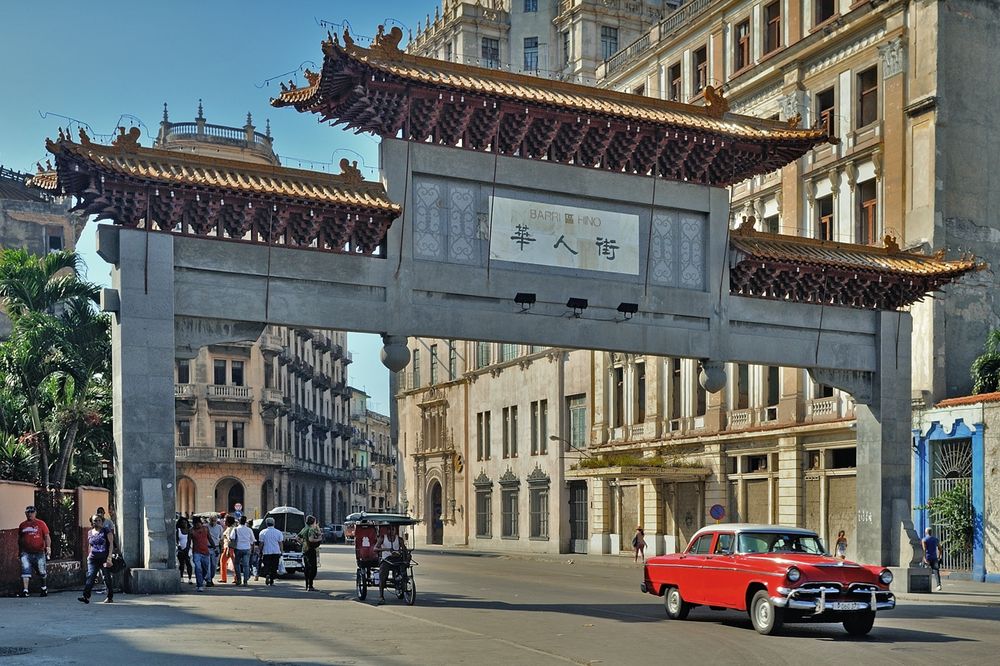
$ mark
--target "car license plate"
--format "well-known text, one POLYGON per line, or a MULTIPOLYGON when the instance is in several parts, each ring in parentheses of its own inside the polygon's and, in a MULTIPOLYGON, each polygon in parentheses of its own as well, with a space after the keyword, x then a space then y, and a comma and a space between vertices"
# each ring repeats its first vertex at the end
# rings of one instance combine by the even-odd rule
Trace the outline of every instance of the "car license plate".
POLYGON ((833 610, 846 611, 855 611, 861 609, 862 605, 858 602, 833 602, 832 606, 833 610))

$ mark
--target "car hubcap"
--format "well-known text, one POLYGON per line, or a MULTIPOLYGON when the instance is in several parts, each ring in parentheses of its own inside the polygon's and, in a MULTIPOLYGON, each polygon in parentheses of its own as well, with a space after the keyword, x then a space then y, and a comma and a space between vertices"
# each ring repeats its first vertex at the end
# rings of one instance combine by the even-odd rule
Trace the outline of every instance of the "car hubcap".
POLYGON ((677 613, 679 604, 678 603, 677 596, 675 592, 671 592, 669 600, 669 606, 671 613, 677 613))
POLYGON ((766 602, 762 602, 758 604, 757 616, 758 620, 758 624, 761 626, 767 626, 769 622, 769 607, 766 602))

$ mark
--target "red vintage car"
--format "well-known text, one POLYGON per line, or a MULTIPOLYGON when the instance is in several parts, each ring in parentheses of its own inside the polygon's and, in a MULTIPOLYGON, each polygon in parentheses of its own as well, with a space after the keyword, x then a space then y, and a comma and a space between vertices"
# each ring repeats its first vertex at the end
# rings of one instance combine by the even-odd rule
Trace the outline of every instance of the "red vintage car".
POLYGON ((729 609, 748 612, 754 628, 765 636, 777 632, 784 622, 841 622, 848 633, 857 636, 867 634, 872 628, 877 611, 894 609, 896 600, 889 588, 893 576, 887 568, 862 565, 830 557, 818 535, 810 530, 770 525, 720 524, 698 530, 683 553, 651 557, 645 565, 641 591, 663 597, 666 613, 671 619, 683 620, 693 607, 703 605, 716 610, 729 609))

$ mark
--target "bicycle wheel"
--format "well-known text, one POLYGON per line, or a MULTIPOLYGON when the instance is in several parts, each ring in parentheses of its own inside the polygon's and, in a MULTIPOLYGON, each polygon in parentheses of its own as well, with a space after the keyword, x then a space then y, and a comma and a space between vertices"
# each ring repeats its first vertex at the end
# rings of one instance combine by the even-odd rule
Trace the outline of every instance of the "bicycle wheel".
POLYGON ((414 605, 416 598, 416 590, 412 572, 412 570, 405 574, 405 579, 404 583, 403 596, 407 605, 414 605))
POLYGON ((364 600, 367 595, 367 582, 365 570, 359 567, 357 570, 356 578, 357 582, 356 583, 357 595, 359 600, 364 600))

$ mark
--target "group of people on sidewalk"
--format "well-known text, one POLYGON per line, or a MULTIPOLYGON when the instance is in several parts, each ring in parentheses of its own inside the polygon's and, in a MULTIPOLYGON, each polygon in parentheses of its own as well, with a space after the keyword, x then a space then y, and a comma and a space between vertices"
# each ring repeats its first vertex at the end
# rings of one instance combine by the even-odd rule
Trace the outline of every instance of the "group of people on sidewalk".
MULTIPOLYGON (((199 516, 193 517, 190 523, 182 516, 176 523, 177 541, 177 559, 182 581, 186 572, 188 583, 197 582, 197 592, 214 586, 217 570, 220 583, 228 583, 228 571, 231 564, 234 574, 233 585, 248 586, 251 575, 256 582, 263 573, 266 585, 273 585, 275 578, 282 573, 281 557, 284 550, 284 533, 275 527, 274 518, 268 517, 259 535, 255 535, 245 516, 226 516, 224 524, 220 524, 218 517, 213 515, 205 521, 199 516)), ((318 565, 318 549, 322 542, 322 533, 314 516, 307 516, 305 527, 297 534, 301 540, 307 591, 313 591, 318 565)))

